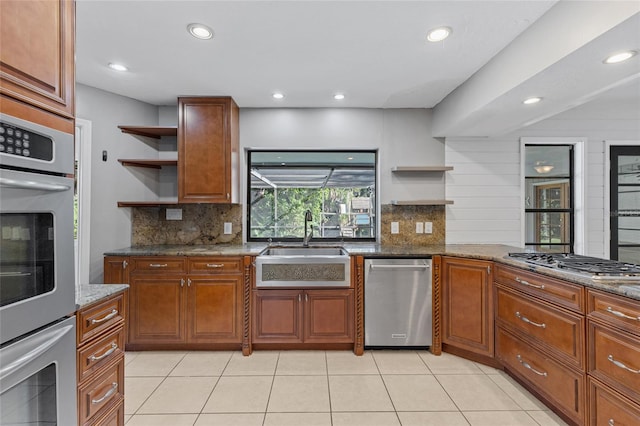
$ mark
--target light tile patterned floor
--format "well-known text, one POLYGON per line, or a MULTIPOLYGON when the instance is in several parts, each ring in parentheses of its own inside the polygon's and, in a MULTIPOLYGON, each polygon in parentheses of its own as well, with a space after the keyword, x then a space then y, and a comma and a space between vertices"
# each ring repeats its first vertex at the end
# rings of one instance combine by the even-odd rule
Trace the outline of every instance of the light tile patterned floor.
POLYGON ((448 354, 437 357, 425 351, 400 350, 396 351, 367 351, 361 358, 348 351, 258 351, 245 358, 240 352, 126 352, 125 357, 125 420, 127 426, 207 426, 211 425, 282 426, 396 426, 400 425, 477 426, 549 426, 566 424, 513 380, 500 371, 448 354))

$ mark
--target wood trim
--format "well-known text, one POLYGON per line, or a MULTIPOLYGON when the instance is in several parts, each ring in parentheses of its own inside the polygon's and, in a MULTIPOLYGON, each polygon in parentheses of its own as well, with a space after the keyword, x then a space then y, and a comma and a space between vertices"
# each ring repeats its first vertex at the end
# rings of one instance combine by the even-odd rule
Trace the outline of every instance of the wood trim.
POLYGON ((432 343, 430 350, 433 355, 441 355, 442 351, 441 307, 442 300, 441 299, 442 295, 441 286, 441 256, 437 255, 432 257, 432 310, 433 314, 432 343))
POLYGON ((41 125, 47 127, 67 133, 75 134, 75 124, 74 119, 64 118, 52 113, 43 110, 37 109, 27 104, 11 98, 0 93, 0 113, 12 116, 36 123, 41 125))
POLYGON ((354 353, 359 356, 363 355, 364 351, 364 269, 364 260, 363 256, 352 256, 352 266, 355 270, 355 332, 355 338, 354 353))
POLYGON ((244 306, 243 319, 242 352, 245 357, 252 353, 251 332, 251 292, 253 280, 253 266, 254 260, 252 256, 246 256, 243 258, 244 268, 244 279, 243 298, 244 296, 243 305, 244 306))

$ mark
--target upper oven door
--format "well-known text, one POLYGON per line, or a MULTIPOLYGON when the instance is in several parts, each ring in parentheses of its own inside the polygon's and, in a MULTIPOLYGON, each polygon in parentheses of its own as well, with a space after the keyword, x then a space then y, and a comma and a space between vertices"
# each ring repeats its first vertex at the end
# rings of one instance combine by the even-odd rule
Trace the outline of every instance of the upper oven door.
POLYGON ((58 319, 75 311, 74 254, 73 227, 73 178, 62 177, 0 169, 0 344, 58 319))
POLYGON ((74 135, 62 132, 4 114, 0 118, 0 165, 63 174, 74 174, 74 135))

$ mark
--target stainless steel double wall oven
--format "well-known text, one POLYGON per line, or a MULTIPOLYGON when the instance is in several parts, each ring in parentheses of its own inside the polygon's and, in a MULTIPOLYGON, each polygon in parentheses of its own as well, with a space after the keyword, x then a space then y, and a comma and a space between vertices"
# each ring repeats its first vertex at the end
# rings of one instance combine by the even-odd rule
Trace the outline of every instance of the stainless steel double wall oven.
POLYGON ((74 180, 71 176, 74 172, 74 136, 3 114, 0 117, 0 425, 19 424, 45 424, 72 425, 77 423, 75 340, 75 307, 73 209, 74 180))

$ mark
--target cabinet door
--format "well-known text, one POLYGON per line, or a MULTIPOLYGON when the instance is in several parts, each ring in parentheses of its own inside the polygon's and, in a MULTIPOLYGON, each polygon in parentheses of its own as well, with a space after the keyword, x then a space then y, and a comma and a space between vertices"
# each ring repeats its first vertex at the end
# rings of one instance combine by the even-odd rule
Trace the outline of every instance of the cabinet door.
POLYGON ((130 322, 128 343, 133 344, 149 344, 182 343, 184 339, 184 305, 183 301, 184 295, 183 288, 185 281, 182 275, 142 275, 132 274, 130 285, 130 307, 129 314, 130 322))
POLYGON ((253 293, 253 343, 302 343, 302 302, 303 292, 296 290, 255 290, 253 293))
POLYGON ((238 157, 237 107, 231 98, 179 98, 178 166, 178 193, 179 203, 229 203, 238 201, 232 199, 232 189, 237 190, 236 185, 232 188, 232 181, 237 180, 237 171, 232 169, 232 164, 237 169, 237 159, 232 163, 232 155, 238 157))
POLYGON ((304 311, 304 342, 309 343, 354 343, 354 290, 348 290, 309 290, 305 292, 304 297, 305 304, 304 311))
MULTIPOLYGON (((75 82, 74 67, 75 20, 74 1, 69 0, 47 1, 2 1, 0 17, 0 92, 9 97, 67 118, 74 118, 74 86, 75 82)), ((32 116, 23 117, 25 120, 36 121, 32 116)))
POLYGON ((188 288, 187 292, 188 296, 187 307, 187 342, 192 343, 240 343, 242 339, 242 310, 243 306, 242 293, 242 276, 191 276, 187 277, 188 288))
POLYGON ((104 259, 103 282, 107 284, 129 284, 129 269, 130 259, 126 256, 106 256, 104 259))
POLYGON ((493 299, 491 283, 491 262, 477 260, 442 257, 442 342, 450 346, 472 352, 476 354, 493 357, 494 351, 494 338, 493 299))

